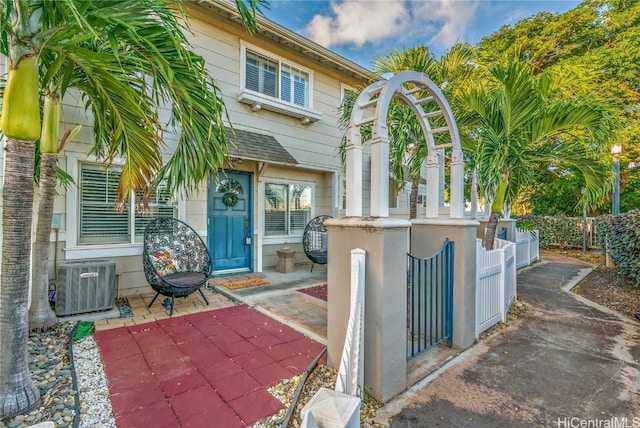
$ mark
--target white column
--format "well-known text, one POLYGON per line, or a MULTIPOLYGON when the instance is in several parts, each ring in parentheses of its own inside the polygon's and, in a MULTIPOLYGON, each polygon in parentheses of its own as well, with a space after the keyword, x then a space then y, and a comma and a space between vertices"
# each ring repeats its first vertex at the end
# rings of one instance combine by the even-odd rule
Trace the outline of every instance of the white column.
POLYGON ((450 213, 450 218, 460 219, 464 217, 464 172, 463 155, 461 151, 454 150, 452 153, 451 169, 450 198, 451 202, 450 213))
POLYGON ((425 218, 438 218, 438 203, 439 181, 440 176, 439 171, 439 165, 436 153, 429 153, 426 160, 426 187, 427 189, 426 194, 427 200, 425 218))
POLYGON ((445 183, 446 179, 445 168, 445 153, 444 149, 437 150, 438 162, 439 173, 438 184, 438 203, 439 207, 444 206, 445 200, 444 196, 445 192, 445 183))
POLYGON ((471 191, 471 218, 476 220, 477 216, 478 205, 477 182, 477 169, 474 169, 472 178, 471 191))
POLYGON ((389 139, 385 136, 377 136, 372 139, 371 145, 372 149, 371 180, 371 215, 374 217, 388 217, 389 207, 388 209, 389 193, 389 139))
POLYGON ((352 145, 346 147, 346 216, 349 217, 353 216, 358 217, 362 216, 362 145, 352 145))

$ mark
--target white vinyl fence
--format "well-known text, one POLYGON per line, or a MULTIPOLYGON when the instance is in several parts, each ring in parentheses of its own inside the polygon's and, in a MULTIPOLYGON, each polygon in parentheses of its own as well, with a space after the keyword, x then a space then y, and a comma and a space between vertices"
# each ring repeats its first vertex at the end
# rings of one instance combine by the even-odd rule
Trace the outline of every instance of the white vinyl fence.
POLYGON ((518 268, 529 265, 534 261, 539 260, 539 231, 537 230, 532 232, 527 230, 517 229, 516 232, 516 267, 518 268))
POLYGON ((364 313, 365 251, 361 249, 352 249, 351 254, 351 298, 350 311, 346 336, 337 378, 335 390, 342 393, 360 397, 362 391, 364 375, 364 313))
POLYGON ((494 249, 490 251, 485 250, 480 239, 476 239, 476 336, 483 332, 500 321, 505 321, 507 313, 516 296, 516 244, 512 242, 498 239, 494 240, 494 249))
POLYGON ((321 387, 301 410, 301 428, 341 427, 348 428, 360 428, 360 408, 364 382, 364 315, 365 256, 366 252, 361 249, 352 249, 351 254, 351 304, 346 336, 337 377, 335 389, 333 390, 321 387))

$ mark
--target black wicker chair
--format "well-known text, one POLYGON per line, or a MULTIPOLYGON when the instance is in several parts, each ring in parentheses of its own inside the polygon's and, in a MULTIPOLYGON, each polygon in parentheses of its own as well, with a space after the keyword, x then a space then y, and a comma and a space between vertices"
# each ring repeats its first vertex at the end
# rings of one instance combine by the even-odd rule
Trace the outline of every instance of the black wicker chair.
POLYGON ((170 317, 173 313, 175 297, 186 297, 198 290, 208 306, 209 302, 200 288, 208 282, 212 268, 212 261, 207 248, 201 238, 191 227, 179 220, 171 218, 158 218, 151 221, 145 229, 143 251, 143 266, 146 279, 156 294, 148 306, 152 305, 160 294, 170 298, 170 317))
POLYGON ((310 221, 306 226, 303 235, 303 248, 306 255, 311 261, 311 273, 313 270, 314 264, 327 264, 327 241, 328 233, 324 221, 333 217, 326 215, 320 215, 310 220, 310 221))

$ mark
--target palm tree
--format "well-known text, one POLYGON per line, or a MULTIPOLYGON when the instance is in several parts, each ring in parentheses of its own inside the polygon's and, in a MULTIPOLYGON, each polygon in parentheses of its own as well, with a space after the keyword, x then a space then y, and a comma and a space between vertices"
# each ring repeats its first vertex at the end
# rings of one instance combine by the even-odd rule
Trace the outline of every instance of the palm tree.
POLYGON ((38 94, 38 74, 37 51, 34 46, 27 42, 30 36, 40 30, 39 21, 31 18, 38 12, 23 1, 15 4, 9 17, 5 17, 10 50, 8 49, 9 70, 3 100, 0 128, 6 139, 5 156, 5 171, 3 195, 3 233, 0 299, 0 384, 0 420, 35 406, 39 400, 39 392, 29 374, 26 348, 28 336, 27 314, 30 249, 31 214, 33 205, 33 179, 35 144, 40 135, 40 116, 38 94))
MULTIPOLYGON (((57 152, 59 101, 70 88, 77 90, 83 95, 85 107, 94 113, 94 154, 110 164, 117 155, 126 158, 118 192, 121 207, 133 190, 149 192, 165 177, 171 190, 183 187, 187 194, 219 169, 227 152, 227 138, 223 124, 225 109, 218 89, 206 70, 204 60, 190 50, 185 36, 187 17, 179 2, 138 0, 64 0, 53 2, 42 0, 5 0, 0 3, 0 20, 3 24, 3 36, 0 40, 0 53, 9 54, 9 73, 4 95, 0 127, 7 140, 3 216, 3 252, 0 302, 0 419, 4 419, 29 410, 37 405, 40 396, 29 375, 27 360, 27 313, 30 241, 35 143, 40 136, 39 91, 43 94, 45 117, 41 143, 40 187, 42 199, 38 222, 38 236, 44 231, 37 245, 47 246, 47 252, 35 250, 38 265, 45 273, 52 206, 45 201, 53 196, 55 163, 57 152), (158 119, 157 109, 166 105, 171 106, 172 120, 168 125, 181 130, 176 153, 166 164, 162 164, 160 132, 163 126, 158 119)), ((239 11, 249 31, 257 28, 256 13, 265 0, 235 0, 239 11)), ((34 277, 37 287, 46 286, 49 281, 34 277)), ((46 293, 40 288, 35 297, 45 299, 46 293)))
MULTIPOLYGON (((420 182, 422 165, 428 153, 426 141, 418 120, 411 109, 394 100, 390 105, 387 120, 390 139, 390 173, 397 189, 403 189, 407 181, 411 182, 410 205, 410 219, 417 218, 417 206, 418 186, 420 182)), ((389 73, 396 74, 407 70, 423 72, 444 91, 446 96, 470 75, 471 63, 474 58, 474 52, 470 45, 456 44, 444 55, 438 59, 429 50, 426 46, 417 46, 402 50, 396 49, 388 52, 385 56, 377 58, 374 63, 374 81, 389 73)), ((345 130, 348 125, 351 113, 359 91, 355 91, 347 96, 341 108, 341 124, 345 130)), ((369 128, 361 131, 364 140, 368 139, 369 128)), ((437 137, 445 137, 441 134, 437 137)))
POLYGON ((554 99, 561 92, 560 84, 550 72, 535 76, 530 65, 510 59, 506 64, 496 64, 487 69, 488 73, 480 80, 482 84, 458 94, 453 107, 458 107, 458 124, 463 129, 462 138, 463 146, 478 170, 480 189, 486 200, 492 201, 491 213, 483 243, 485 249, 492 249, 497 223, 504 206, 514 201, 522 187, 531 182, 538 169, 547 167, 552 162, 560 160, 577 168, 583 175, 585 182, 585 192, 579 204, 587 206, 601 199, 610 185, 610 170, 600 153, 611 133, 612 125, 610 116, 604 107, 591 104, 579 97, 554 99))

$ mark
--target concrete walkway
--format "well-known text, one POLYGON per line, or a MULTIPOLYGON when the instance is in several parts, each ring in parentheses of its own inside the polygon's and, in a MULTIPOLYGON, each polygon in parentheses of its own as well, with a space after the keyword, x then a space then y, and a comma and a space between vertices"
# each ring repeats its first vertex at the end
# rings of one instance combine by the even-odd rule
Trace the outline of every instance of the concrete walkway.
POLYGON ((514 427, 640 426, 640 343, 639 324, 568 291, 592 268, 575 260, 549 253, 542 253, 542 263, 518 273, 518 296, 529 308, 514 325, 469 349, 389 403, 380 411, 376 421, 394 427, 514 427))

